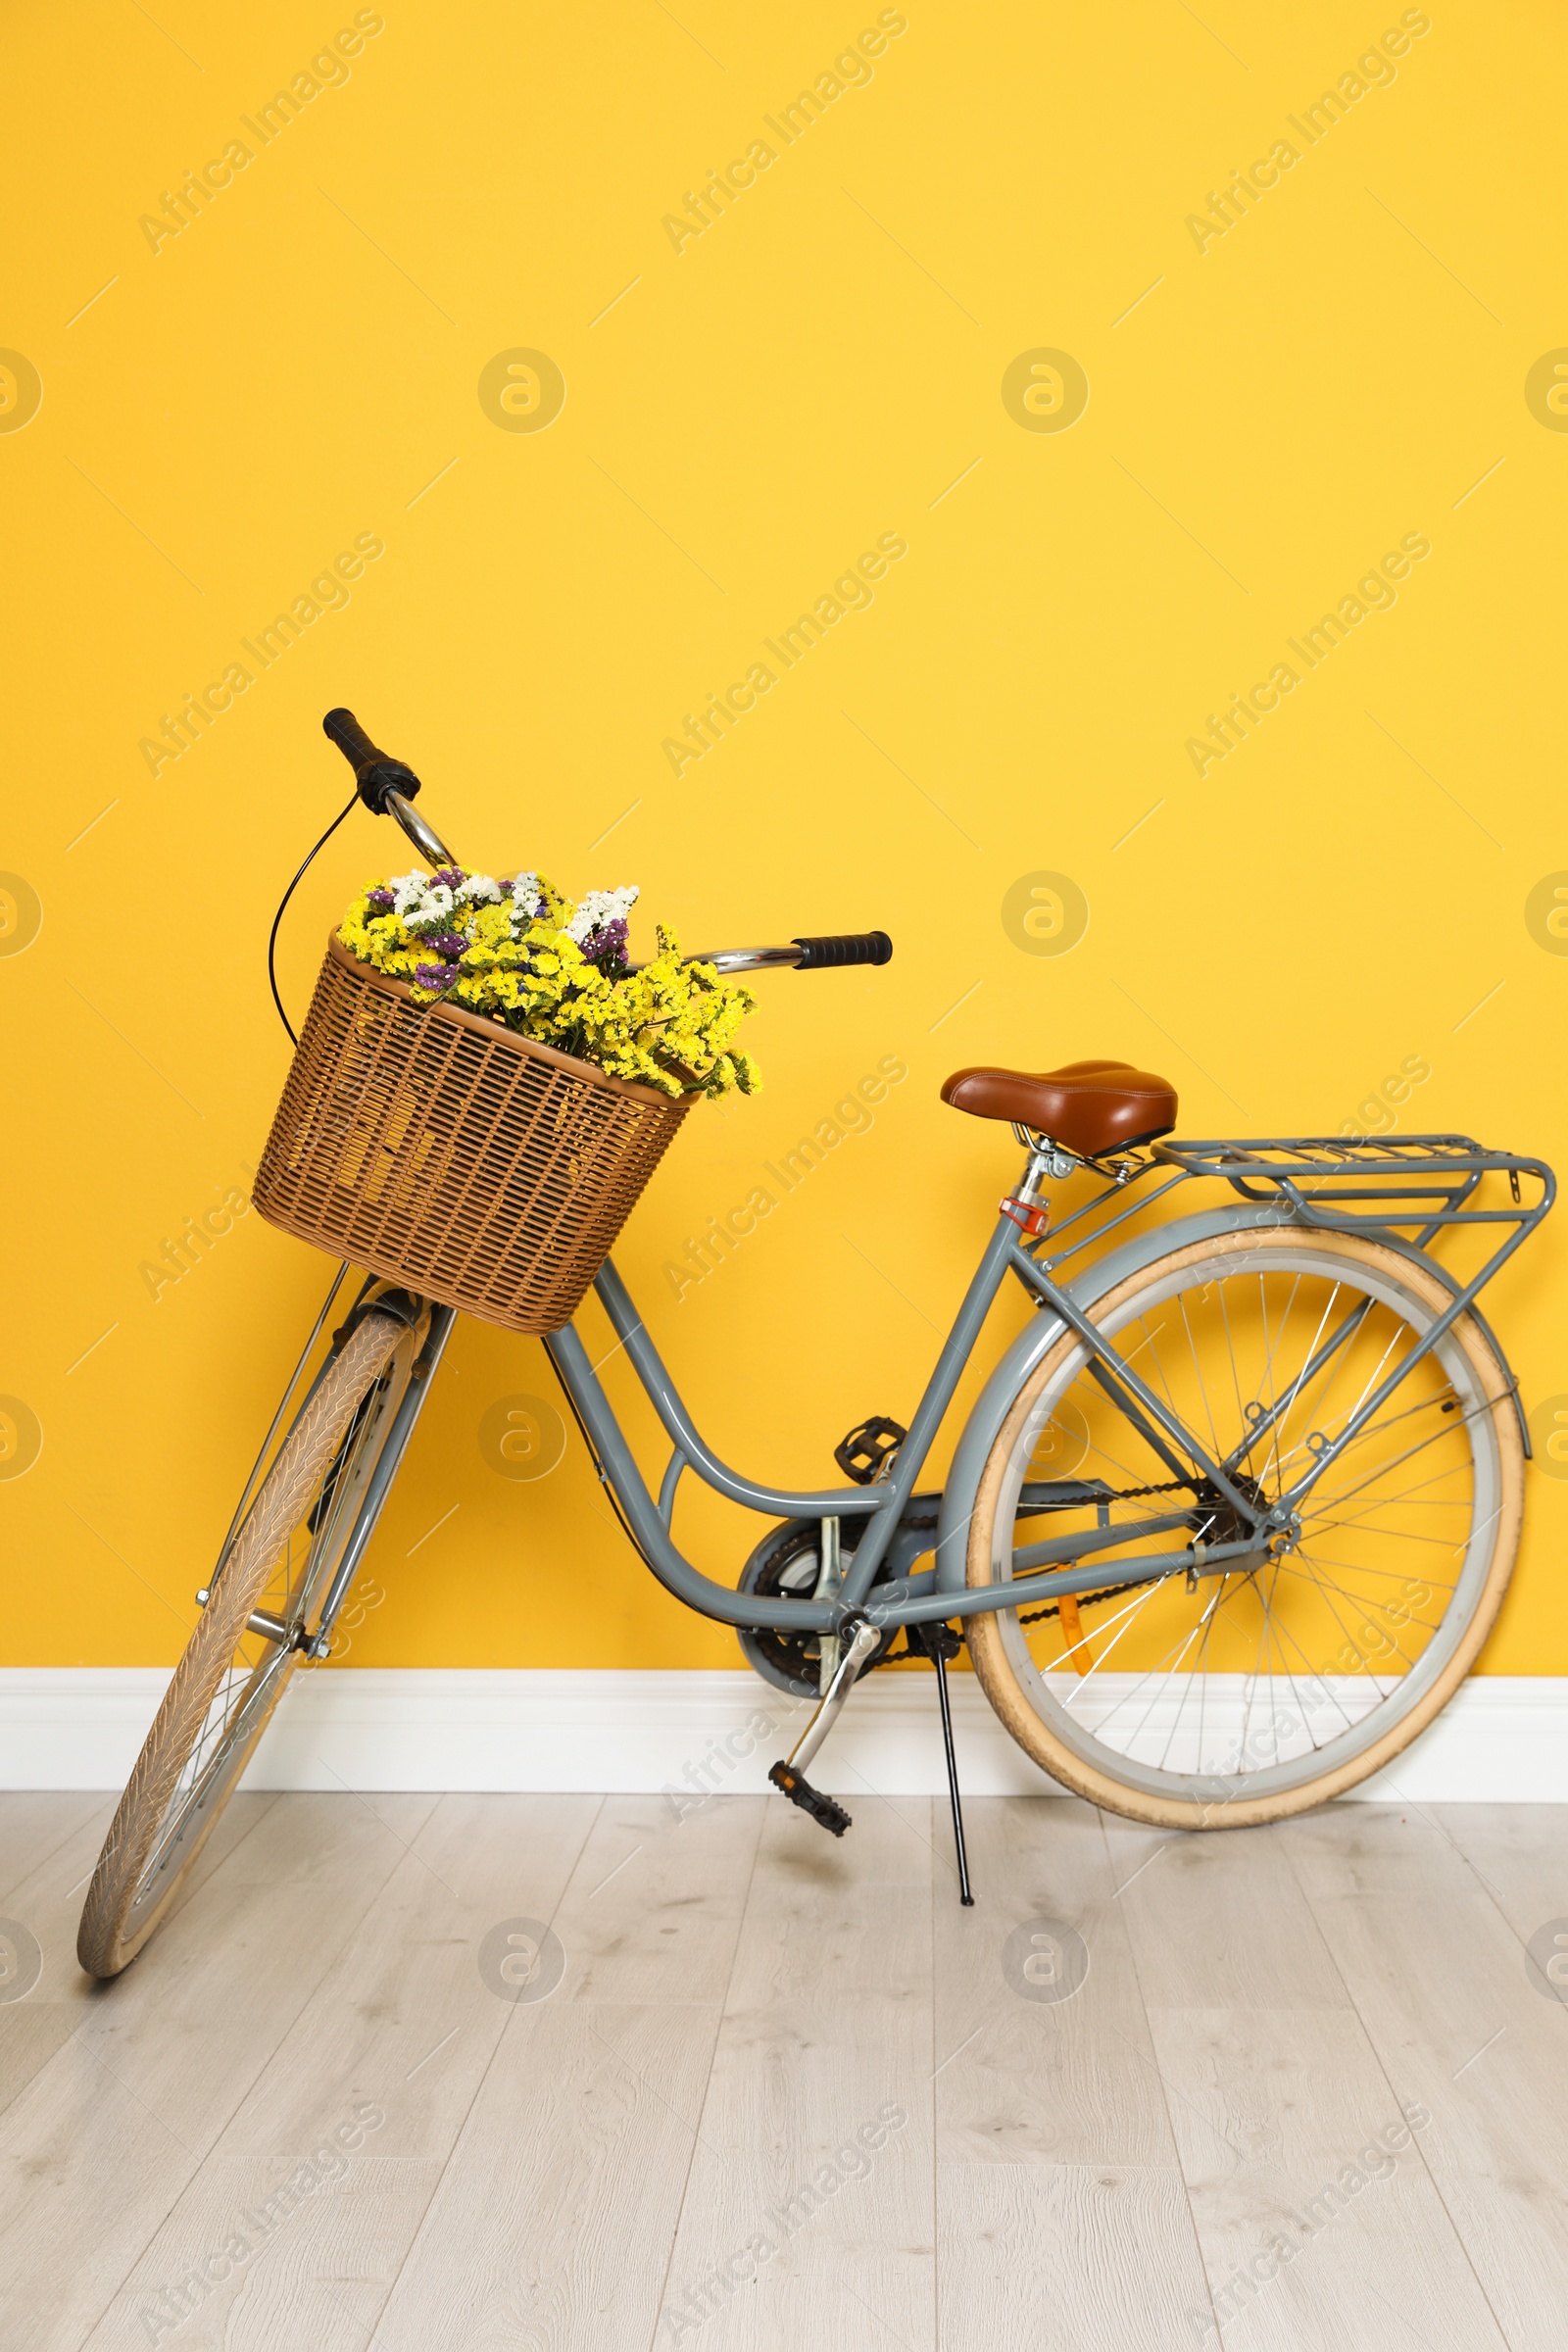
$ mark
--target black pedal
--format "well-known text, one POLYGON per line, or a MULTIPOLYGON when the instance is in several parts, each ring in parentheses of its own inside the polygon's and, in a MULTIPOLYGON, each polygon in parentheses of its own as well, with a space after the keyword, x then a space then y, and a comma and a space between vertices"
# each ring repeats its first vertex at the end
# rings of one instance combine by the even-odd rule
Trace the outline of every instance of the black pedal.
POLYGON ((836 1838, 841 1838, 852 1823, 852 1817, 829 1795, 816 1789, 800 1774, 795 1772, 782 1760, 770 1767, 768 1778, 791 1801, 836 1838))
POLYGON ((881 1416, 872 1416, 850 1432, 834 1450, 834 1460, 847 1476, 858 1484, 876 1483, 884 1464, 907 1437, 907 1431, 894 1420, 881 1416))

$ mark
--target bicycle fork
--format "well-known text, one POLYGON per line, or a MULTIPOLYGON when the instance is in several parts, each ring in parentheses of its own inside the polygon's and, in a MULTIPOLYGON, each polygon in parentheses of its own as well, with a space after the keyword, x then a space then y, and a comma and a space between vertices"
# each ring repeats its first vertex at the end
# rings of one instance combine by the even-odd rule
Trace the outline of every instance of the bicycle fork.
POLYGON ((303 1644, 309 1657, 319 1660, 329 1653, 331 1632, 342 1609, 402 1461, 458 1316, 455 1308, 437 1303, 432 1306, 427 1334, 411 1372, 411 1378, 341 1557, 321 1603, 316 1634, 303 1644))
MULTIPOLYGON (((318 1599, 318 1615, 314 1633, 304 1618, 295 1626, 260 1607, 250 1613, 246 1630, 279 1645, 296 1647, 313 1663, 330 1654, 330 1638, 398 1472, 457 1318, 457 1309, 434 1303, 424 1339, 411 1371, 411 1376, 357 1509, 330 1582, 318 1599)), ((206 1606, 213 1588, 207 1585, 196 1593, 199 1605, 206 1606)), ((365 1303, 366 1311, 384 1303, 373 1296, 365 1303)))

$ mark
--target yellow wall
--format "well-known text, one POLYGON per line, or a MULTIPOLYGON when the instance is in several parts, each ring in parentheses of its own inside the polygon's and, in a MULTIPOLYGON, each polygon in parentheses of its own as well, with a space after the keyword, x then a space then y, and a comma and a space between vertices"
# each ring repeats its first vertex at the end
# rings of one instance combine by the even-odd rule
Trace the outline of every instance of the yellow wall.
MULTIPOLYGON (((1412 1056, 1432 1069, 1398 1116, 1562 1157, 1561 951, 1526 901, 1568 863, 1561 782, 1563 426, 1545 397, 1562 311, 1561 16, 1545 7, 1241 6, 983 10, 929 0, 792 145, 765 124, 885 11, 629 1, 598 11, 387 0, 383 25, 268 144, 245 126, 355 13, 289 0, 261 13, 168 1, 37 12, 9 30, 10 267, 0 339, 37 369, 42 407, 0 440, 9 525, 6 885, 7 1307, 0 1388, 37 1416, 42 1454, 0 1492, 9 1579, 0 1634, 16 1662, 171 1660, 325 1267, 250 1213, 156 1299, 139 1269, 254 1165, 288 1058, 264 984, 266 930, 281 886, 348 789, 318 720, 342 701, 426 777, 428 810, 473 862, 542 865, 569 888, 634 879, 692 946, 882 924, 898 943, 889 970, 765 983, 752 1040, 768 1081, 760 1100, 697 1110, 628 1234, 621 1260, 718 1447, 762 1472, 815 1484, 842 1430, 868 1410, 906 1414, 1016 1157, 1004 1135, 938 1104, 949 1068, 1120 1054, 1175 1079, 1188 1133, 1336 1130, 1412 1056), (719 1272, 675 1302, 661 1267, 887 1054, 911 1075, 719 1272), (885 532, 909 551, 724 741, 676 778, 662 744, 885 532), (1044 870, 1070 876, 1092 916, 1070 955, 1021 953, 1004 915, 1013 886, 1044 870), (1412 533, 1431 551, 1314 671, 1286 648, 1412 533), (567 390, 548 430, 502 430, 487 367, 520 348, 548 354, 567 390), (367 534, 384 550, 266 671, 242 647, 367 534), (1069 430, 1025 430, 1013 364, 1044 348, 1071 355, 1090 396, 1069 430), (1250 740, 1199 770, 1187 741, 1281 661, 1304 674, 1250 740), (760 137, 779 152, 727 214, 678 247, 662 218, 760 137), (258 673, 206 735, 153 774, 141 741, 236 662, 258 673), (1314 144, 1289 123, 1400 22, 1427 27, 1314 144), (155 243, 139 219, 236 138, 255 152, 197 219, 155 243), (1300 156, 1223 235, 1187 220, 1284 138, 1300 156)), ((575 1438, 550 1478, 514 1483, 486 1464, 477 1431, 498 1398, 554 1393, 541 1348, 465 1324, 375 1549, 382 1590, 351 1663, 730 1665, 734 1642, 664 1600, 612 1528, 575 1438)), ((1560 1562, 1568 1486, 1536 1470, 1524 1566, 1487 1664, 1509 1673, 1568 1670, 1560 1562)), ((1490 1294, 1533 1407, 1568 1392, 1559 1221, 1490 1294)), ((363 814, 332 842, 295 906, 280 963, 299 1009, 329 923, 393 844, 363 814)), ((681 1524, 722 1574, 739 1565, 737 1515, 699 1500, 681 1524)))

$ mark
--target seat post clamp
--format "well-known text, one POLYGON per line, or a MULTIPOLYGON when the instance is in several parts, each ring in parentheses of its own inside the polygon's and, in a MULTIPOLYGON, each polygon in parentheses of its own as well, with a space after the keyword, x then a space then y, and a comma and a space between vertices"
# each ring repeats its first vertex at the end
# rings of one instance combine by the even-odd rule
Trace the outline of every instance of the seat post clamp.
POLYGON ((1050 1203, 1043 1200, 1032 1201, 1016 1196, 1007 1196, 999 1202, 1000 1213, 1013 1221, 1026 1236, 1035 1238, 1045 1233, 1049 1225, 1050 1203))

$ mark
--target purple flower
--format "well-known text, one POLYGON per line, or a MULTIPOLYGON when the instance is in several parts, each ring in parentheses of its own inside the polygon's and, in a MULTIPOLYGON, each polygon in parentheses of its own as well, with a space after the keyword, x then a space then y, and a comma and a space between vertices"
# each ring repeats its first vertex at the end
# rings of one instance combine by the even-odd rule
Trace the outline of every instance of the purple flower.
POLYGON ((369 891, 367 895, 367 906, 380 914, 391 910, 395 903, 394 893, 384 888, 377 888, 369 891))
POLYGON ((466 951, 468 942, 463 934, 449 932, 430 936, 425 944, 446 959, 456 962, 466 951))
POLYGON ((463 868, 453 865, 449 865, 435 870, 431 878, 434 883, 442 885, 455 892, 466 878, 463 868))
POLYGON ((625 965, 628 934, 626 920, 618 918, 591 932, 583 942, 582 951, 585 959, 601 970, 615 969, 625 965))
POLYGON ((444 990, 461 976, 454 965, 422 962, 416 967, 414 978, 416 985, 431 992, 444 990))

